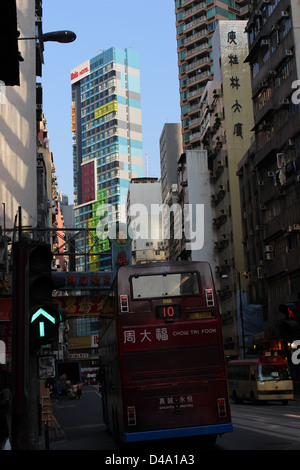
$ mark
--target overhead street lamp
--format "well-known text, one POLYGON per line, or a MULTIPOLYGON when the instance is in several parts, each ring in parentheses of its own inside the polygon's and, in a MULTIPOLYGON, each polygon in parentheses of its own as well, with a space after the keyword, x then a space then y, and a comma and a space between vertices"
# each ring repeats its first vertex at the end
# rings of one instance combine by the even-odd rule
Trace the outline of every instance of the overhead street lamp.
POLYGON ((70 43, 76 40, 76 35, 74 32, 66 30, 61 30, 63 31, 57 31, 45 33, 37 36, 33 37, 18 38, 18 40, 38 40, 43 43, 45 42, 49 42, 70 43))
MULTIPOLYGON (((18 40, 35 40, 39 42, 40 60, 38 67, 41 67, 41 64, 44 64, 44 59, 43 55, 44 49, 44 42, 54 42, 65 43, 63 44, 74 42, 76 39, 76 35, 73 31, 65 30, 42 33, 41 25, 39 26, 37 35, 33 37, 18 37, 18 40)), ((19 60, 24 60, 21 58, 19 52, 19 60)), ((40 70, 40 74, 38 73, 36 75, 42 75, 40 70)))

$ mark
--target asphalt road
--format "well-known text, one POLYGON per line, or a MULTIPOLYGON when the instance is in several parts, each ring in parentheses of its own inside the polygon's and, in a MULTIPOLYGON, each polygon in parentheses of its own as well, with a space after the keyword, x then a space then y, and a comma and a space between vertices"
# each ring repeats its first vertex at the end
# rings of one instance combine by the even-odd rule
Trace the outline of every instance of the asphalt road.
MULTIPOLYGON (((249 404, 236 405, 232 404, 231 408, 234 431, 219 438, 214 446, 212 451, 233 450, 243 450, 247 451, 260 450, 300 450, 300 401, 291 401, 288 406, 283 406, 279 403, 273 403, 268 405, 256 406, 249 404)), ((66 397, 62 397, 57 400, 52 400, 52 408, 56 426, 51 429, 50 435, 49 450, 78 450, 85 451, 94 450, 101 451, 102 459, 109 458, 113 455, 119 455, 120 450, 113 438, 107 431, 102 418, 102 410, 101 397, 96 386, 90 385, 84 387, 83 397, 79 400, 66 397)), ((165 455, 177 453, 184 455, 194 455, 197 460, 205 449, 200 447, 198 440, 189 438, 184 440, 149 442, 129 447, 127 451, 131 455, 142 453, 157 455, 165 455)), ((47 447, 44 434, 40 440, 40 450, 45 450, 47 447)), ((163 462, 149 462, 146 464, 163 464, 163 462)), ((185 462, 189 465, 196 462, 185 462)))

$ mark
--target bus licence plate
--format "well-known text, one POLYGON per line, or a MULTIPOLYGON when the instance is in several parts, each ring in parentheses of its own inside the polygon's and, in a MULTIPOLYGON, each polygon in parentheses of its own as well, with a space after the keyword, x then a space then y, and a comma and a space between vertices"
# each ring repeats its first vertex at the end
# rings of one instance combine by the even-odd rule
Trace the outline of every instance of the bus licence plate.
POLYGON ((187 318, 190 319, 196 320, 197 319, 201 319, 214 318, 214 316, 213 312, 190 312, 187 314, 187 318))
POLYGON ((171 320, 182 317, 181 316, 181 310, 179 305, 166 305, 164 306, 160 306, 156 307, 156 316, 158 319, 171 320))

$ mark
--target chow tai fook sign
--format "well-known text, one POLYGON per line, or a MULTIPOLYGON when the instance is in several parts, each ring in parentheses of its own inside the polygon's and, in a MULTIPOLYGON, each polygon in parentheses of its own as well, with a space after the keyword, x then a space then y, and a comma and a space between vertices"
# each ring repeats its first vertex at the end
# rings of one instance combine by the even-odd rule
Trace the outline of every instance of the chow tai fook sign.
POLYGON ((90 73, 90 60, 87 60, 87 61, 71 70, 71 84, 73 84, 89 75, 90 73))
POLYGON ((123 348, 125 352, 129 352, 145 350, 161 349, 173 347, 177 347, 179 343, 181 347, 189 347, 198 346, 200 340, 203 345, 209 344, 213 341, 217 340, 219 332, 215 326, 215 321, 211 322, 207 321, 205 325, 198 328, 181 327, 177 325, 172 325, 156 327, 147 325, 146 327, 123 328, 121 336, 122 338, 123 348))

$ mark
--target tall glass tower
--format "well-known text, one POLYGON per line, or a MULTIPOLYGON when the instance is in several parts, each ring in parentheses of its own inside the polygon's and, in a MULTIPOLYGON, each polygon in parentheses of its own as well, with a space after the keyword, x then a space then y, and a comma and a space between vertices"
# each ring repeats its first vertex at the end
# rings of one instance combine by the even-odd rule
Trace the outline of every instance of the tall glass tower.
MULTIPOLYGON (((139 60, 137 52, 130 48, 124 50, 112 47, 71 70, 72 102, 71 114, 72 118, 74 195, 75 228, 95 229, 100 226, 104 213, 108 215, 110 220, 126 222, 125 211, 128 188, 131 178, 144 176, 139 60)), ((106 235, 101 236, 100 231, 94 232, 90 229, 77 238, 77 251, 90 253, 88 257, 77 256, 77 269, 81 271, 92 270, 110 269, 109 245, 106 235)))

